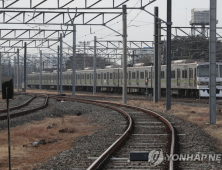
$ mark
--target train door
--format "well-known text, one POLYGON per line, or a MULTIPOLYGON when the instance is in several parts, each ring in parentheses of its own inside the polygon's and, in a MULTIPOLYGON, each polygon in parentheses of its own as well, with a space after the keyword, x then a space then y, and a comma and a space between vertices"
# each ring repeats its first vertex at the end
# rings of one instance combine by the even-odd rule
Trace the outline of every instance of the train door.
POLYGON ((193 69, 191 68, 189 68, 189 86, 192 87, 193 87, 193 69))
POLYGON ((180 86, 180 69, 177 69, 177 86, 180 86))
POLYGON ((84 81, 86 85, 87 74, 85 72, 84 81))
POLYGON ((92 75, 90 72, 89 79, 90 84, 91 86, 92 75))
POLYGON ((103 73, 101 73, 101 85, 103 85, 103 73))
POLYGON ((82 84, 82 74, 80 72, 80 84, 82 84))
POLYGON ((107 85, 109 85, 109 79, 110 75, 108 71, 107 73, 107 85))
POLYGON ((136 85, 139 85, 139 71, 136 71, 136 85))
POLYGON ((131 71, 129 71, 128 74, 128 85, 131 85, 131 71))
POLYGON ((117 77, 115 72, 113 72, 113 85, 116 85, 116 77, 117 77))
POLYGON ((196 85, 197 81, 196 83, 197 79, 196 68, 194 70, 194 79, 193 77, 194 83, 194 87, 196 87, 197 83, 196 85))

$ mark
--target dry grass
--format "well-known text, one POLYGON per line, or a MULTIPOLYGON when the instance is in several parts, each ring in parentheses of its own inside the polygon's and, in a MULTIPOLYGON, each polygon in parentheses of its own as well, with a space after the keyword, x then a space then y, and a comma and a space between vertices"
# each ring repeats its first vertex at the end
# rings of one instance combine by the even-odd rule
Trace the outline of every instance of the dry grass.
MULTIPOLYGON (((70 148, 76 144, 72 141, 82 136, 89 135, 93 134, 94 131, 100 127, 94 125, 90 125, 90 121, 80 116, 64 116, 66 117, 53 119, 54 118, 48 118, 42 121, 36 121, 19 127, 11 128, 11 145, 12 165, 12 169, 25 170, 31 169, 37 164, 45 162, 62 151, 70 148), (40 139, 44 139, 47 141, 51 139, 59 139, 57 142, 49 143, 35 147, 28 145, 28 147, 23 147, 24 144, 29 144, 32 142, 42 140, 40 139), (60 133, 57 131, 67 127, 71 129, 74 129, 74 133, 60 133), (57 124, 53 128, 47 129, 48 125, 57 124)), ((0 169, 4 170, 8 169, 8 156, 7 135, 7 131, 2 131, 0 138, 0 169)))
POLYGON ((141 107, 160 112, 165 112, 165 113, 174 115, 184 120, 194 124, 198 126, 205 132, 211 136, 214 141, 215 146, 219 148, 221 152, 222 150, 222 114, 217 108, 217 125, 206 125, 209 121, 209 108, 205 107, 198 107, 186 106, 178 104, 172 104, 171 109, 171 110, 166 112, 166 104, 167 103, 163 102, 154 103, 150 101, 143 102, 145 101, 128 101, 128 104, 136 106, 141 107))

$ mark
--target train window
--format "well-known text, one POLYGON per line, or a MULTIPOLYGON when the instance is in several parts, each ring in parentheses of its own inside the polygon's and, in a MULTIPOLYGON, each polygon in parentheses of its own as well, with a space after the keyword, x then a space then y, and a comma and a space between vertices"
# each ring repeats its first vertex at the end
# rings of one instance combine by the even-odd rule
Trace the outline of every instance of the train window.
POLYGON ((98 79, 100 79, 100 74, 98 74, 98 79))
POLYGON ((140 79, 144 79, 144 72, 140 72, 140 79))
POLYGON ((175 79, 175 70, 171 71, 171 78, 174 79, 175 79))
POLYGON ((104 79, 106 79, 106 73, 104 73, 104 79))
POLYGON ((197 76, 200 77, 209 77, 209 65, 199 65, 201 66, 197 66, 197 76))
POLYGON ((133 79, 137 78, 134 76, 136 75, 135 72, 132 72, 132 79, 133 79))
POLYGON ((182 70, 182 78, 187 78, 187 70, 182 70))
POLYGON ((101 73, 101 79, 103 79, 103 73, 101 73))
POLYGON ((189 78, 193 78, 193 69, 191 68, 189 68, 189 78))
POLYGON ((180 69, 177 69, 177 78, 180 78, 180 69))
MULTIPOLYGON (((200 77, 209 77, 209 65, 199 65, 201 66, 197 66, 197 76, 200 77)), ((216 77, 218 77, 218 65, 216 65, 216 77)))
POLYGON ((89 79, 89 74, 87 74, 87 79, 89 79))
POLYGON ((112 75, 114 74, 110 73, 110 79, 113 79, 113 76, 112 75))
POLYGON ((116 75, 114 71, 113 74, 113 79, 116 79, 116 75))
POLYGON ((164 71, 161 71, 161 79, 164 79, 164 71))
POLYGON ((220 77, 222 77, 222 65, 220 65, 220 77))

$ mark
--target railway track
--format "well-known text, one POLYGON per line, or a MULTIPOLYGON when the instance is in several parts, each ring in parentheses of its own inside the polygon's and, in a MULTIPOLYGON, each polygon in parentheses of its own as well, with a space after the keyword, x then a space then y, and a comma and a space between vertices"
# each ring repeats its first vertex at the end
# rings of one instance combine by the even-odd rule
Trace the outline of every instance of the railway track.
MULTIPOLYGON (((85 98, 95 100, 109 100, 120 101, 122 100, 122 96, 117 96, 101 95, 92 95, 88 94, 90 95, 85 96, 87 95, 76 95, 77 98, 85 98)), ((171 101, 174 103, 190 103, 205 104, 209 104, 209 99, 201 99, 185 98, 171 98, 171 101)), ((141 97, 137 97, 129 96, 128 95, 127 100, 134 100, 149 101, 153 101, 153 99, 151 98, 141 97)), ((217 104, 220 105, 222 105, 222 101, 221 100, 217 100, 217 104)), ((159 98, 159 101, 164 102, 166 102, 166 100, 165 98, 161 98, 160 100, 159 98)))
POLYGON ((125 105, 115 103, 96 101, 73 98, 68 97, 50 96, 57 100, 61 100, 74 101, 91 104, 97 105, 115 110, 123 114, 127 117, 127 121, 120 125, 125 127, 126 131, 122 134, 115 134, 120 137, 115 141, 113 143, 106 151, 101 154, 97 153, 98 157, 88 157, 89 160, 85 161, 85 164, 71 169, 75 170, 85 169, 90 170, 101 168, 99 169, 116 169, 144 169, 150 168, 173 169, 174 167, 173 161, 163 160, 164 155, 169 154, 174 154, 175 140, 175 135, 173 127, 170 122, 161 116, 156 113, 152 111, 141 108, 125 105), (129 161, 130 152, 144 152, 149 153, 159 153, 158 155, 160 159, 155 160, 150 156, 150 161, 129 161), (90 163, 92 164, 87 167, 86 165, 90 163))
MULTIPOLYGON (((48 96, 46 95, 35 95, 31 94, 32 98, 27 101, 21 105, 10 108, 10 118, 12 118, 28 114, 44 108, 47 106, 48 102, 48 96)), ((7 118, 7 110, 5 109, 1 110, 0 111, 0 120, 6 120, 7 118)))
MULTIPOLYGON (((22 104, 20 105, 9 108, 10 111, 19 109, 23 107, 28 105, 35 97, 35 95, 31 95, 30 94, 31 98, 22 104)), ((8 112, 7 111, 7 109, 2 109, 1 111, 0 109, 0 113, 8 112)))

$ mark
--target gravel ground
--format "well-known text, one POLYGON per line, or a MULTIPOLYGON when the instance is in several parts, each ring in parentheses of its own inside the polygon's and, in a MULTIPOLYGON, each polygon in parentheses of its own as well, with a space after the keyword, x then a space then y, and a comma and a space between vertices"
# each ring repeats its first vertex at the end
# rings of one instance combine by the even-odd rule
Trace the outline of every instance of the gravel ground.
MULTIPOLYGON (((204 132, 197 126, 191 123, 185 121, 181 119, 176 116, 167 114, 166 113, 158 112, 161 115, 171 122, 174 127, 179 135, 177 135, 178 139, 180 143, 177 148, 177 154, 194 154, 194 158, 196 154, 221 154, 221 153, 214 145, 214 139, 204 132)), ((203 161, 183 161, 177 162, 178 164, 178 169, 187 169, 191 170, 191 169, 195 170, 199 169, 204 170, 221 170, 222 166, 221 161, 217 162, 211 162, 207 160, 203 161)), ((207 105, 201 104, 200 103, 201 107, 206 106, 207 108, 207 105)), ((197 104, 194 105, 197 106, 197 104)))
MULTIPOLYGON (((124 132, 124 126, 119 126, 121 122, 125 122, 125 118, 119 113, 115 111, 105 108, 95 106, 88 104, 84 104, 76 102, 69 102, 67 101, 62 103, 54 101, 53 99, 49 99, 49 104, 47 108, 28 115, 15 118, 11 120, 11 127, 18 126, 30 122, 34 120, 36 121, 44 119, 46 117, 61 117, 64 115, 75 115, 80 112, 81 116, 85 117, 93 122, 93 124, 99 125, 103 128, 96 131, 93 135, 81 137, 77 141, 73 141, 73 148, 62 152, 57 156, 53 158, 47 163, 42 165, 39 165, 34 169, 39 170, 49 170, 69 170, 69 169, 82 167, 84 169, 91 164, 92 160, 89 160, 88 157, 96 157, 100 155, 104 151, 119 137, 114 134, 124 132)), ((7 128, 7 121, 0 121, 0 130, 3 130, 7 128)))

